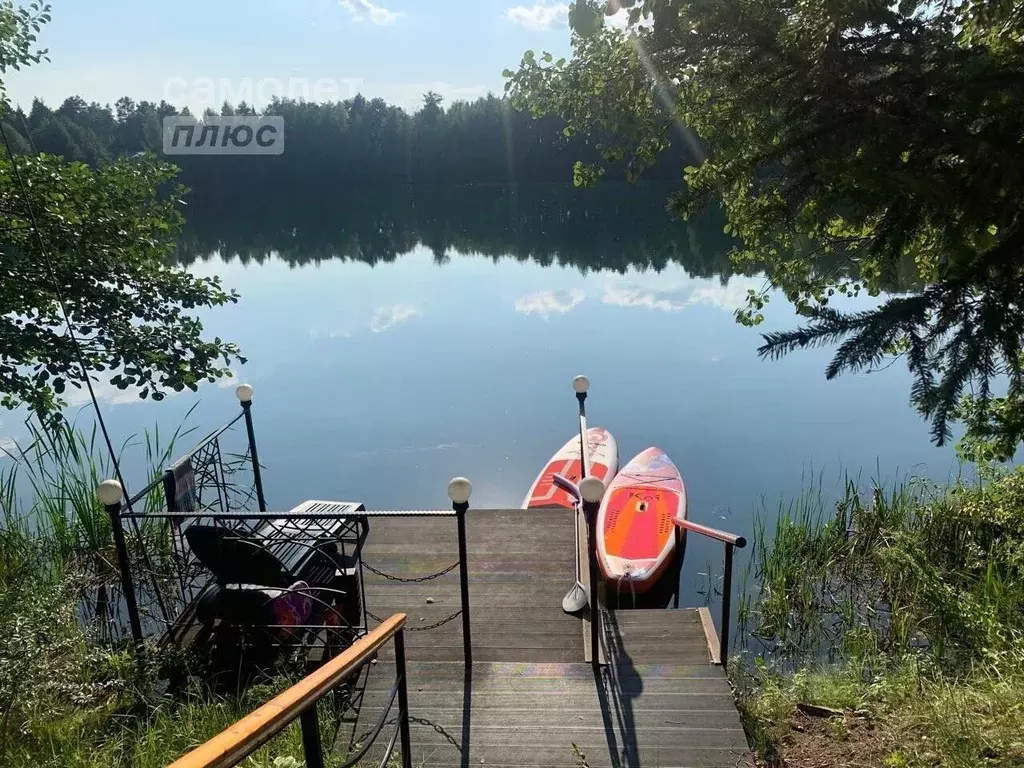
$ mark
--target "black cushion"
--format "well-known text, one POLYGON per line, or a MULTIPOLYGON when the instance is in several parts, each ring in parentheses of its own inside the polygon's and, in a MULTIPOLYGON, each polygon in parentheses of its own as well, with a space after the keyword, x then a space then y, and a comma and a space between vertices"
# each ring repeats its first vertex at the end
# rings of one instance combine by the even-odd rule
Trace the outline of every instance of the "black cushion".
POLYGON ((186 529, 185 536, 192 551, 202 564, 211 572, 219 584, 253 584, 270 587, 286 588, 295 580, 278 558, 258 540, 220 526, 195 524, 186 529))

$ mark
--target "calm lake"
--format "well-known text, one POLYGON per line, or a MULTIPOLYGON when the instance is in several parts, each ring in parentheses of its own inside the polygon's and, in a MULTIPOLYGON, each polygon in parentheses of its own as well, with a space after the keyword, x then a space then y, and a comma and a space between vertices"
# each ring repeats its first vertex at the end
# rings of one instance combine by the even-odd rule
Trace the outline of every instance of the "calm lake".
MULTIPOLYGON (((584 193, 556 187, 428 189, 322 199, 303 205, 269 201, 230 216, 214 203, 194 207, 180 259, 197 275, 216 274, 243 295, 239 304, 203 316, 208 332, 238 342, 250 361, 237 374, 253 385, 256 431, 270 507, 283 509, 309 498, 359 500, 375 508, 447 506, 446 483, 455 474, 472 478, 476 507, 517 506, 539 469, 576 428, 576 403, 569 382, 579 372, 592 377, 588 419, 616 435, 622 464, 650 444, 665 449, 685 475, 693 520, 749 535, 754 511, 800 493, 820 474, 827 492, 837 491, 842 471, 891 481, 917 475, 947 481, 959 471, 952 448, 935 448, 925 425, 908 405, 909 377, 903 367, 827 382, 822 374, 831 351, 813 349, 776 362, 758 360, 759 331, 735 324, 733 311, 762 278, 731 273, 719 214, 688 223, 672 221, 663 210, 667 189, 608 186, 584 193)), ((157 423, 174 427, 198 400, 190 420, 203 434, 236 413, 232 381, 154 403, 102 386, 103 405, 116 443, 157 423)), ((720 568, 720 547, 691 541, 683 581, 698 589, 709 561, 720 568)), ((798 319, 780 296, 768 308, 765 329, 788 327, 798 319)))

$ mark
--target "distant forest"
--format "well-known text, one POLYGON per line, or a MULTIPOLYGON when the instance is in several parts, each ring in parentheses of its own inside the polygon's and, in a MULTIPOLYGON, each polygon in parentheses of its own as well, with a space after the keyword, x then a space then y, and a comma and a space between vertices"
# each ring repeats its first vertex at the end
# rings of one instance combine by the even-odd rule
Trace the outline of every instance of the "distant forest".
MULTIPOLYGON (((329 188, 398 184, 479 183, 507 184, 572 181, 573 162, 597 160, 596 153, 579 138, 566 138, 561 121, 551 117, 539 119, 510 109, 504 100, 492 95, 472 101, 457 101, 446 107, 438 94, 431 92, 424 95, 422 107, 412 114, 379 98, 367 99, 360 95, 345 101, 326 104, 277 99, 261 113, 282 116, 285 121, 285 150, 281 156, 176 156, 170 159, 182 169, 181 180, 206 202, 222 203, 235 196, 271 187, 308 191, 329 188)), ((71 96, 55 110, 36 99, 27 115, 20 107, 2 118, 15 154, 45 152, 94 166, 147 151, 161 155, 163 117, 190 114, 169 104, 120 98, 112 108, 71 96)), ((643 178, 678 181, 688 160, 682 147, 671 147, 643 178)), ((248 104, 224 104, 220 114, 257 114, 248 104)))

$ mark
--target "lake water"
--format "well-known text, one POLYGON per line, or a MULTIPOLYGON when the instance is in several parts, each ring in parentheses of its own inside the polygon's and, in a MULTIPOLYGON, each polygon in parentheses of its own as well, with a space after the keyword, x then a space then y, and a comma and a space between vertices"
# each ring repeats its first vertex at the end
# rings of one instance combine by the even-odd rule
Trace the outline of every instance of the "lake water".
MULTIPOLYGON (((737 325, 732 312, 761 277, 729 274, 728 241, 716 214, 688 224, 671 221, 663 210, 665 190, 608 187, 584 194, 556 188, 427 190, 324 200, 301 206, 267 202, 265 209, 220 216, 213 205, 199 208, 182 246, 182 258, 197 275, 217 274, 243 295, 239 304, 203 315, 208 332, 238 342, 249 359, 238 376, 255 386, 254 415, 269 504, 282 509, 308 498, 361 500, 372 508, 447 506, 446 483, 455 474, 472 478, 476 507, 517 506, 542 465, 576 429, 576 402, 569 383, 578 372, 590 375, 589 422, 609 428, 617 438, 622 463, 651 444, 665 449, 685 475, 692 520, 750 535, 753 511, 800 493, 820 471, 827 489, 837 488, 841 471, 892 480, 915 474, 946 481, 958 471, 952 449, 932 446, 926 426, 908 405, 909 377, 903 367, 826 382, 823 373, 829 350, 806 351, 773 363, 758 359, 759 331, 790 326, 798 319, 781 297, 769 306, 763 330, 737 325)), ((156 422, 174 426, 198 399, 191 422, 208 431, 237 411, 230 382, 152 404, 103 386, 104 410, 116 442, 156 422)), ((720 567, 720 547, 691 540, 683 582, 697 589, 709 561, 720 567)))

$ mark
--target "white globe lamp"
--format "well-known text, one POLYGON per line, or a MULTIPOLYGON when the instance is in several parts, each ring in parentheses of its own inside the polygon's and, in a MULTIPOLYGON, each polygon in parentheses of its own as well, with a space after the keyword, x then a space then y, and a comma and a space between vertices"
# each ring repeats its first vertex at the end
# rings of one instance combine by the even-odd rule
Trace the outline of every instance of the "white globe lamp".
POLYGON ((254 390, 252 386, 248 384, 241 384, 236 387, 235 392, 236 396, 240 402, 244 404, 252 401, 254 390))
POLYGON ((472 490, 472 484, 466 477, 456 477, 449 482, 447 490, 449 497, 454 504, 467 504, 471 496, 472 490))
POLYGON ((580 492, 584 502, 592 504, 599 503, 604 495, 605 489, 604 483, 598 478, 594 476, 590 476, 583 479, 579 485, 580 492))
POLYGON ((123 497, 123 490, 121 485, 117 480, 109 479, 100 483, 97 489, 97 496, 101 503, 107 507, 119 505, 123 497))

